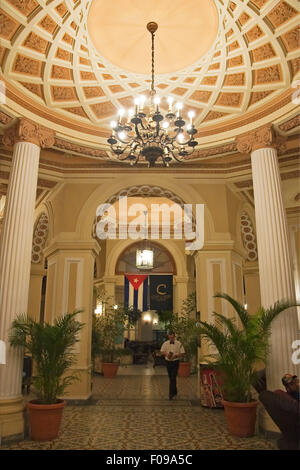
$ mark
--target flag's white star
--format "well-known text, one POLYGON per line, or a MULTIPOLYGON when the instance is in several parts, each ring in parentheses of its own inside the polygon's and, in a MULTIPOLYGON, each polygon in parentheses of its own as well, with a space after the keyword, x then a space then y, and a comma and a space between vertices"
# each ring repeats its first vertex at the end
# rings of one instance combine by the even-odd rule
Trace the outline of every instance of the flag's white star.
POLYGON ((138 281, 138 279, 136 277, 134 280, 134 283, 137 283, 138 281))

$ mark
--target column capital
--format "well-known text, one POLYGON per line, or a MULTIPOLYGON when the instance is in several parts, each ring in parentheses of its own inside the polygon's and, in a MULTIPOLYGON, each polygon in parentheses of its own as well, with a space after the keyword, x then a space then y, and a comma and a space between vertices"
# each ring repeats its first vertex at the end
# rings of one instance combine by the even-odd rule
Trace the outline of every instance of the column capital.
POLYGON ((98 243, 94 240, 89 241, 87 240, 62 240, 58 241, 54 240, 44 251, 44 257, 48 258, 59 253, 64 252, 70 254, 76 253, 91 252, 95 256, 99 255, 100 249, 98 243))
POLYGON ((27 142, 32 143, 42 148, 48 148, 54 145, 55 134, 53 130, 49 129, 38 124, 26 118, 19 118, 14 125, 5 130, 3 138, 3 144, 6 146, 12 146, 16 143, 21 142, 27 142))
POLYGON ((256 150, 264 148, 275 148, 281 152, 285 150, 285 137, 277 134, 271 124, 267 124, 254 130, 240 136, 236 137, 236 142, 238 151, 242 153, 250 153, 256 150))
POLYGON ((115 284, 117 283, 117 279, 116 276, 105 276, 104 274, 103 278, 103 282, 106 283, 110 283, 115 284))
POLYGON ((189 279, 189 277, 185 276, 179 276, 175 275, 174 278, 174 280, 176 284, 183 283, 188 283, 189 279))

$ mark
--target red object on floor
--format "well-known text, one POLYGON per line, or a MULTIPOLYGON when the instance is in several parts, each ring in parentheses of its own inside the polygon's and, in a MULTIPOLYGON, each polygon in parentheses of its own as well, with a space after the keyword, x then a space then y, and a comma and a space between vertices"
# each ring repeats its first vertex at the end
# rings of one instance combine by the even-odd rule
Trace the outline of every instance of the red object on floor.
POLYGON ((223 408, 222 402, 223 398, 221 387, 222 383, 223 383, 221 375, 216 372, 210 365, 204 364, 200 364, 200 397, 201 405, 206 407, 215 408, 223 408))

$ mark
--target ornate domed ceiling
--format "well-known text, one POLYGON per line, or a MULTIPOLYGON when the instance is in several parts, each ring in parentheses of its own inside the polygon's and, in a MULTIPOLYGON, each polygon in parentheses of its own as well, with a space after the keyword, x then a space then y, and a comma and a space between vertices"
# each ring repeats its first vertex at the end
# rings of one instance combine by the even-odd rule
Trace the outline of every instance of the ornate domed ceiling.
POLYGON ((229 131, 237 132, 238 127, 261 120, 272 114, 275 118, 292 110, 291 97, 291 82, 300 68, 299 49, 299 15, 296 0, 255 0, 249 1, 193 0, 191 9, 184 0, 168 0, 133 2, 122 0, 111 2, 100 0, 2 0, 0 12, 0 33, 1 39, 0 56, 3 76, 7 85, 7 99, 5 109, 12 116, 26 115, 56 130, 58 136, 100 147, 109 133, 109 123, 119 107, 132 105, 134 97, 146 91, 150 85, 150 74, 139 73, 151 69, 150 36, 143 22, 149 11, 149 4, 153 5, 153 17, 147 19, 159 22, 159 28, 156 35, 158 46, 157 53, 166 64, 168 72, 156 76, 156 86, 162 97, 170 95, 185 102, 185 109, 195 109, 201 143, 217 141, 216 134, 229 139, 229 131), (143 62, 140 69, 134 55, 142 54, 143 62), (208 11, 216 12, 216 16, 210 15, 210 22, 203 20, 208 11), (167 14, 171 4, 177 7, 173 13, 167 14), (109 40, 105 44, 103 38, 111 30, 109 40), (123 13, 127 24, 119 24, 123 13), (124 56, 125 49, 130 47, 130 55, 124 56), (100 43, 96 39, 98 24, 100 43), (124 38, 124 47, 117 48, 124 38), (193 52, 184 56, 184 49, 193 52), (142 47, 138 47, 140 34, 142 47), (90 7, 93 22, 89 18, 90 7), (113 29, 114 13, 115 8, 115 25, 113 29), (124 10, 120 9, 120 4, 125 6, 124 10))

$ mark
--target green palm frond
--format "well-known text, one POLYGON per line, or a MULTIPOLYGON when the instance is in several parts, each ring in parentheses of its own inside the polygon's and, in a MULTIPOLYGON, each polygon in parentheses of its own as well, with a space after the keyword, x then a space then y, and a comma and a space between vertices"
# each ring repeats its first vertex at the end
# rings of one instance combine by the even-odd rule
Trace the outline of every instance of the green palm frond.
POLYGON ((228 301, 233 307, 237 313, 244 327, 246 328, 249 320, 249 314, 242 304, 237 301, 227 294, 223 293, 216 293, 214 297, 218 298, 222 298, 228 301))
POLYGON ((296 303, 297 302, 293 303, 286 300, 281 300, 283 301, 278 301, 272 306, 268 309, 266 310, 262 308, 259 314, 258 321, 258 323, 263 331, 268 331, 271 325, 271 323, 280 313, 289 308, 299 306, 300 304, 296 303))
POLYGON ((228 330, 232 336, 235 336, 239 334, 239 330, 236 324, 235 323, 234 319, 225 317, 225 316, 216 312, 213 312, 214 317, 218 320, 222 326, 224 325, 228 330))
POLYGON ((227 343, 227 338, 225 334, 217 327, 204 321, 199 321, 199 333, 212 342, 216 347, 219 352, 220 355, 224 349, 224 348, 227 343))

